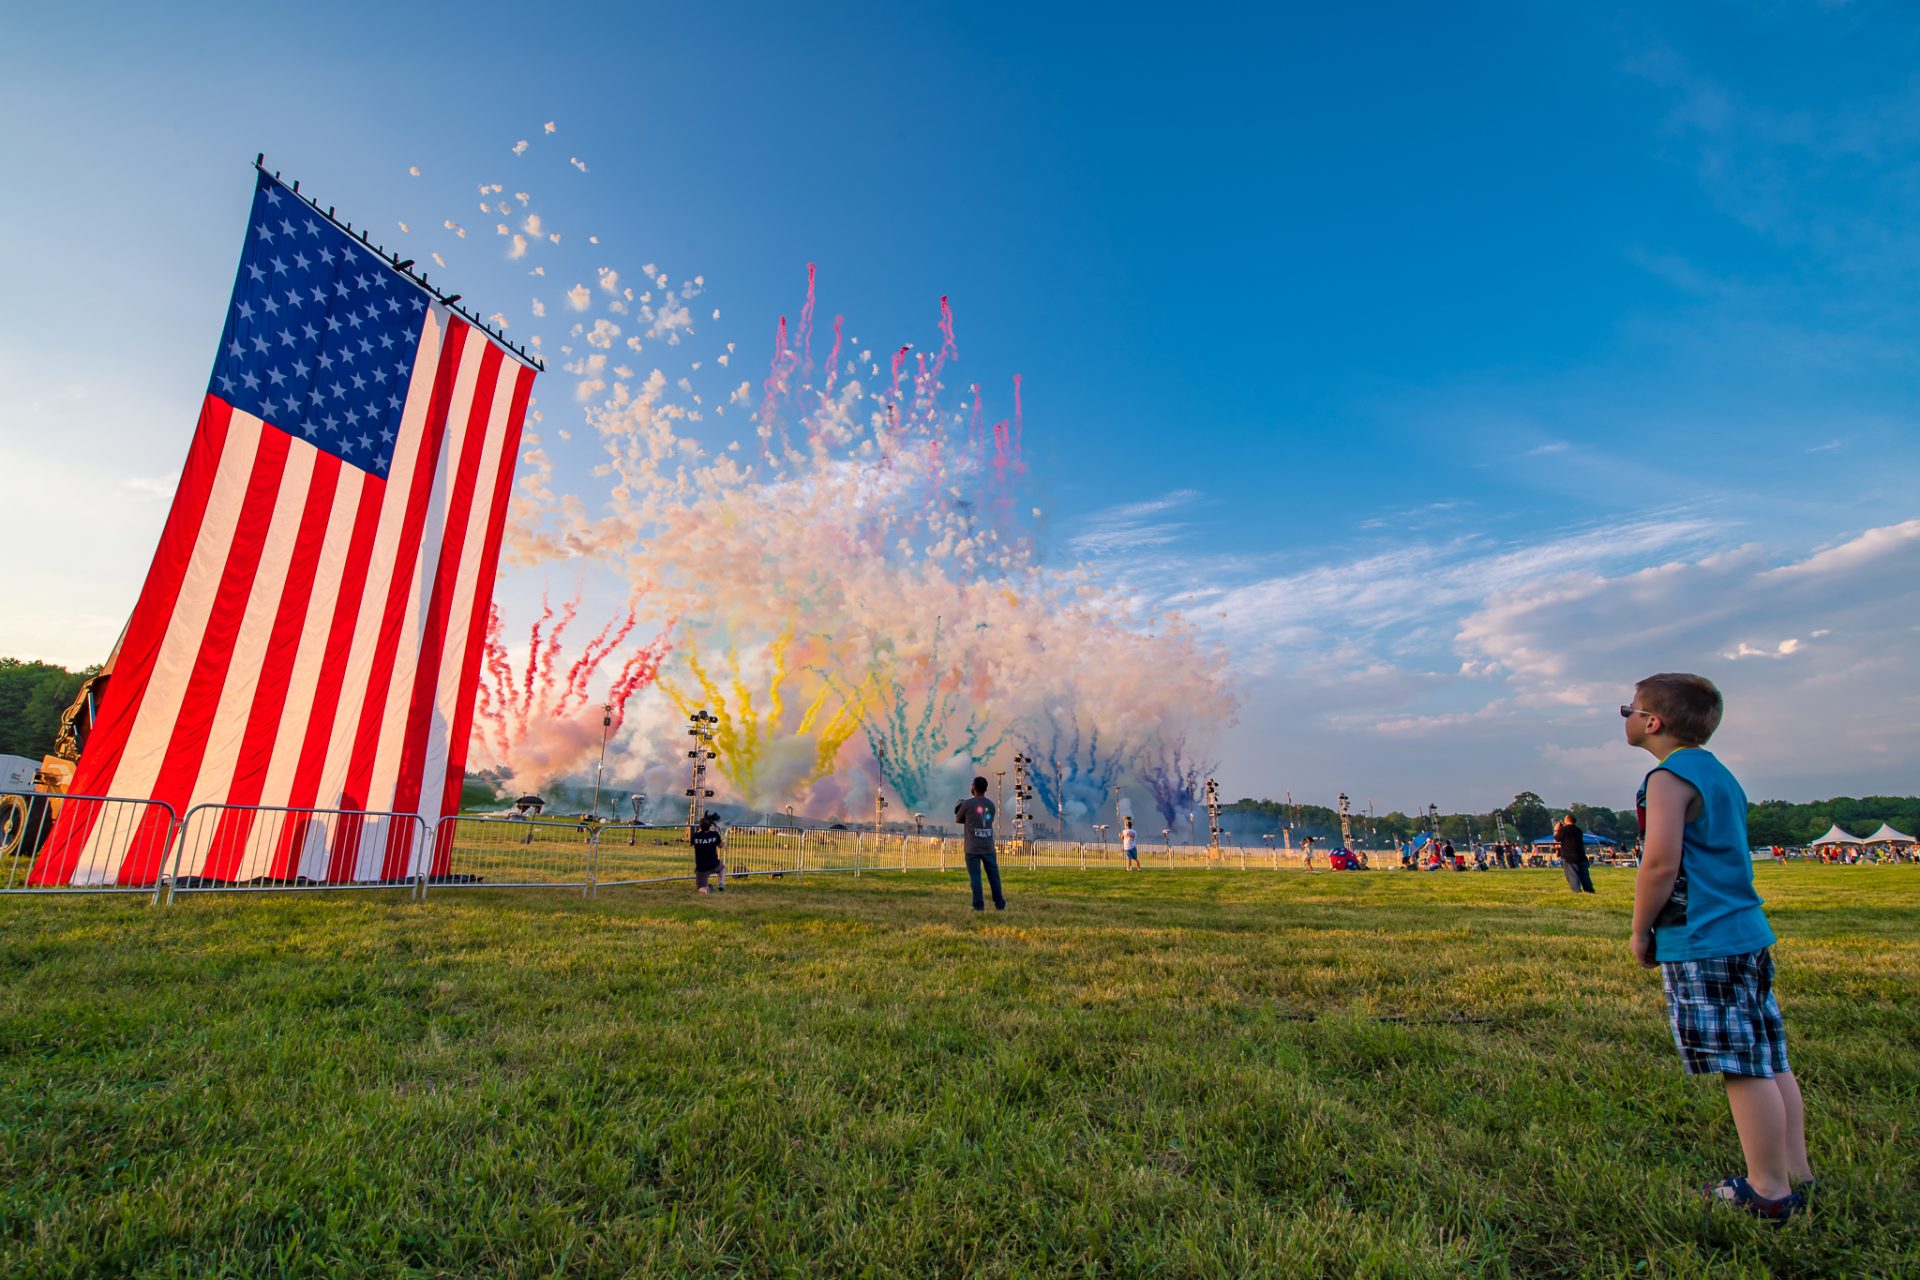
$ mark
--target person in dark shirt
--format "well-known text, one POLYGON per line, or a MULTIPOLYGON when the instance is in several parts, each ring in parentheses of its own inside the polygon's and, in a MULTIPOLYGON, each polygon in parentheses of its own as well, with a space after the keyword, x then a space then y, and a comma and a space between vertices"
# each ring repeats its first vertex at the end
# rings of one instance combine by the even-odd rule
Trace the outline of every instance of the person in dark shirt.
POLYGON ((709 877, 717 881, 713 889, 724 892, 724 867, 721 860, 722 837, 717 828, 717 815, 710 811, 702 815, 690 838, 695 857, 695 876, 698 893, 709 893, 709 877))
POLYGON ((996 910, 1005 910, 1005 900, 998 870, 993 833, 996 805, 986 797, 987 778, 977 776, 972 782, 972 794, 955 807, 955 821, 963 830, 963 850, 972 890, 972 906, 975 911, 984 911, 981 871, 985 872, 996 910))
POLYGON ((1564 816, 1554 831, 1554 839, 1566 878, 1571 890, 1577 893, 1594 893, 1585 846, 1584 834, 1570 814, 1564 816))

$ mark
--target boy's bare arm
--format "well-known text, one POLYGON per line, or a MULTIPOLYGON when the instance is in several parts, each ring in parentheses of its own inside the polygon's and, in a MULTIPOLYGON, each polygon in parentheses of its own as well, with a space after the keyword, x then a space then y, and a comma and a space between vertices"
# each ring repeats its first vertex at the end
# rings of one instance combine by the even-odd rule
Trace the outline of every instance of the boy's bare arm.
POLYGON ((1654 920, 1671 895, 1680 869, 1683 833, 1688 807, 1695 794, 1693 788, 1670 772, 1657 771, 1647 780, 1646 823, 1641 864, 1636 877, 1631 946, 1634 956, 1644 967, 1654 967, 1651 933, 1654 920))

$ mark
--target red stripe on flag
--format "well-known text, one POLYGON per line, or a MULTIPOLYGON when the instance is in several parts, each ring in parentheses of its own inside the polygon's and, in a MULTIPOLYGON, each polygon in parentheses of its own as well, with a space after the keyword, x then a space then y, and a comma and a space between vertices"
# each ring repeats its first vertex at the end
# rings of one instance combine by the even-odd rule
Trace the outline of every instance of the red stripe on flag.
MULTIPOLYGON (((314 585, 314 572, 322 551, 342 464, 338 456, 318 451, 284 585, 264 651, 259 658, 261 669, 227 796, 206 798, 237 806, 251 806, 259 803, 272 761, 272 749, 285 713, 288 686, 298 654, 314 585)), ((253 825, 253 812, 245 807, 222 812, 202 874, 213 878, 228 879, 238 867, 253 825)))
MULTIPOLYGON (((233 410, 216 396, 206 396, 176 493, 157 549, 120 646, 93 729, 69 791, 76 795, 109 794, 173 615, 219 467, 233 410)), ((99 806, 69 804, 38 856, 29 877, 29 885, 68 884, 91 833, 99 806)), ((148 828, 167 824, 164 812, 151 807, 133 846, 145 852, 143 861, 157 862, 163 839, 148 828)))
MULTIPOLYGON (((433 722, 450 611, 460 579, 475 488, 502 360, 501 349, 490 343, 484 346, 472 402, 460 429, 466 440, 446 505, 446 535, 441 542, 415 673, 394 797, 389 807, 397 812, 417 811, 429 739, 435 734, 433 722)), ((393 859, 398 829, 389 836, 388 859, 393 859)))
MULTIPOLYGON (((460 690, 448 750, 446 777, 443 784, 439 815, 458 814, 473 718, 479 664, 484 647, 485 622, 499 561, 502 537, 523 426, 533 383, 533 371, 523 366, 518 371, 501 451, 475 589, 466 650, 462 657, 460 690)), ((437 841, 431 874, 448 875, 451 863, 451 844, 437 841)))
MULTIPOLYGON (((369 777, 373 768, 380 727, 404 623, 407 601, 419 563, 423 529, 427 516, 461 354, 470 327, 451 317, 439 357, 429 411, 425 420, 400 536, 394 551, 386 601, 376 638, 373 663, 338 807, 351 810, 365 810, 369 777)), ((336 835, 333 852, 334 871, 341 870, 344 854, 344 879, 353 876, 358 833, 351 849, 336 835)), ((404 868, 383 867, 382 880, 406 874, 404 868)))
MULTIPOLYGON (((284 431, 262 424, 261 438, 215 595, 162 764, 155 777, 151 794, 182 812, 193 800, 191 792, 205 754, 209 730, 218 711, 221 692, 234 657, 236 642, 273 517, 291 440, 284 431)), ((202 875, 216 874, 203 866, 202 875)), ((141 883, 137 877, 122 883, 141 883)))

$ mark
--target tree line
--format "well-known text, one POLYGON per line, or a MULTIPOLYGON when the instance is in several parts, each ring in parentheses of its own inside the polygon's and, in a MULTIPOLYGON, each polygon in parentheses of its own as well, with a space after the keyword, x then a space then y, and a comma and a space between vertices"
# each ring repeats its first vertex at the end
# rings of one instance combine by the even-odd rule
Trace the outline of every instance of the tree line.
POLYGON ((53 751, 61 717, 87 678, 99 671, 97 666, 74 671, 49 663, 0 657, 0 753, 26 757, 36 761, 53 751))
MULTIPOLYGON (((1803 846, 1835 824, 1857 836, 1867 836, 1883 822, 1911 835, 1920 821, 1920 796, 1838 797, 1802 803, 1772 800, 1749 803, 1748 832, 1752 846, 1803 846)), ((1571 814, 1584 831, 1629 845, 1638 838, 1636 813, 1580 803, 1552 806, 1528 790, 1495 811, 1439 814, 1434 826, 1440 838, 1459 844, 1496 841, 1504 830, 1506 838, 1530 841, 1551 834, 1561 814, 1571 814)), ((1320 844, 1337 841, 1340 830, 1338 811, 1324 806, 1245 797, 1222 808, 1222 824, 1228 832, 1251 840, 1270 833, 1278 838, 1284 829, 1295 844, 1309 834, 1320 844)), ((1356 840, 1370 847, 1402 843, 1428 831, 1429 815, 1392 812, 1370 816, 1362 811, 1348 815, 1356 840)))

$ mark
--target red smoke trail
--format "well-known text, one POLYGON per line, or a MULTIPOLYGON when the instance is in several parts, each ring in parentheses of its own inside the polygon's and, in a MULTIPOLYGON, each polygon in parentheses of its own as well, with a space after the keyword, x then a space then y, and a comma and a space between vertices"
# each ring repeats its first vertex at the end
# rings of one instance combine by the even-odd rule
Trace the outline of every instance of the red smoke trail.
POLYGON ((636 625, 636 612, 630 607, 627 615, 618 632, 609 641, 608 636, 614 625, 614 620, 610 620, 587 646, 568 672, 559 704, 554 708, 554 715, 560 715, 566 710, 570 701, 580 705, 585 703, 590 679, 605 658, 619 647, 636 625))
POLYGON ((529 655, 519 713, 519 719, 523 723, 530 712, 538 671, 538 657, 540 650, 540 633, 542 625, 554 616, 544 591, 542 597, 542 614, 532 625, 529 642, 529 655))
POLYGON ((562 615, 553 628, 540 662, 541 698, 543 704, 551 704, 551 695, 554 683, 554 664, 564 631, 577 614, 579 599, 578 595, 563 607, 562 615))
POLYGON ((984 446, 982 431, 983 408, 979 384, 970 385, 973 396, 972 412, 969 429, 969 443, 971 451, 977 459, 981 454, 984 446))
POLYGON ((628 701, 636 692, 657 680, 660 668, 672 648, 670 636, 677 619, 670 619, 659 635, 627 660, 613 679, 608 701, 613 705, 614 728, 615 732, 623 725, 625 709, 628 701))

